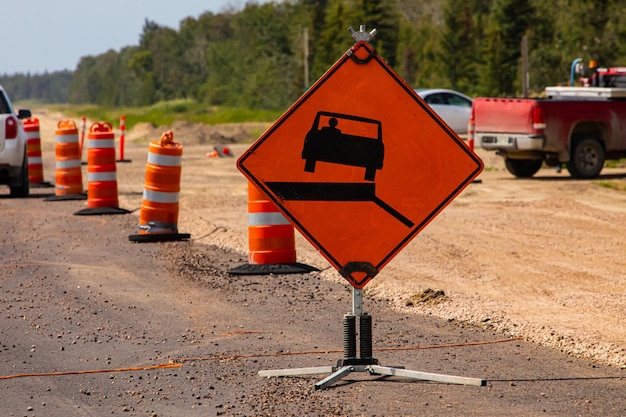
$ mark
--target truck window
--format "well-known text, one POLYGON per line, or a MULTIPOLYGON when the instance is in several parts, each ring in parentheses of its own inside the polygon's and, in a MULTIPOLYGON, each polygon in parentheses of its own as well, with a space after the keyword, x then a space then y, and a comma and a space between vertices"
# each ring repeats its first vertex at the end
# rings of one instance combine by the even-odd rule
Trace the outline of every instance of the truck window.
POLYGON ((601 86, 605 87, 620 88, 626 88, 626 75, 607 74, 602 76, 601 80, 601 86))
POLYGON ((368 123, 358 120, 353 120, 330 116, 322 114, 319 120, 319 124, 318 128, 321 130, 326 130, 331 128, 339 133, 346 135, 351 135, 374 140, 378 139, 378 125, 373 123, 368 123))

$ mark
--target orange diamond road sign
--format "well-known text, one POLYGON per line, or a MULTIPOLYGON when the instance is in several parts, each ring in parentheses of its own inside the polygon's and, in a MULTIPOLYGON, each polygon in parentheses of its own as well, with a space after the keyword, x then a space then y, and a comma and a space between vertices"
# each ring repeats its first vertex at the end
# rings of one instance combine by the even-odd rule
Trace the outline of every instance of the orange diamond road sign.
POLYGON ((237 161, 238 169, 271 199, 292 223, 355 288, 362 288, 448 204, 479 175, 484 164, 443 121, 415 93, 366 41, 359 41, 277 120, 237 161))

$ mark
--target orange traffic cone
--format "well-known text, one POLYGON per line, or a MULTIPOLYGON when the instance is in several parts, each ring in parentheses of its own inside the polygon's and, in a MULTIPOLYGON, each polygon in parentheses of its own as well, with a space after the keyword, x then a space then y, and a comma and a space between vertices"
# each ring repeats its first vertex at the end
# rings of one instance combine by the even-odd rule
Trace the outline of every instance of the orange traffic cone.
POLYGON ((218 157, 226 157, 224 156, 234 157, 233 153, 232 152, 229 147, 223 146, 214 146, 214 152, 216 152, 218 157))
POLYGON ((122 163, 132 162, 131 160, 127 159, 124 158, 125 146, 126 122, 125 124, 126 119, 124 115, 123 115, 121 116, 120 117, 120 150, 119 155, 120 159, 116 161, 119 162, 124 162, 122 163))
POLYGON ((129 236, 129 240, 136 242, 147 242, 181 240, 190 238, 189 234, 179 234, 177 224, 179 209, 179 198, 181 174, 181 163, 183 147, 173 140, 173 133, 169 131, 163 134, 160 141, 150 143, 147 163, 144 189, 139 222, 140 234, 129 236))
POLYGON ((280 273, 304 273, 318 270, 307 265, 296 263, 296 257, 294 227, 277 208, 275 204, 268 199, 266 195, 249 181, 248 186, 248 224, 249 246, 249 263, 228 271, 232 274, 245 275, 280 273))

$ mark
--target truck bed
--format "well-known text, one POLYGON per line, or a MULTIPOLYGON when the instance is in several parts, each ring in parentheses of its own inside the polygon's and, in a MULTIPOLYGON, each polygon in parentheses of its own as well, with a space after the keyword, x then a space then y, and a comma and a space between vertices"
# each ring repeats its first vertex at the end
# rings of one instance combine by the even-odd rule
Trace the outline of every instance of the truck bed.
MULTIPOLYGON (((550 152, 559 152, 567 148, 567 144, 575 130, 587 125, 587 130, 598 129, 602 131, 602 140, 607 151, 626 148, 626 101, 578 99, 513 99, 491 98, 475 98, 473 104, 473 114, 477 146, 482 146, 485 136, 495 137, 505 135, 513 137, 535 138, 543 137, 544 141, 540 149, 550 152), (543 112, 544 123, 536 124, 533 120, 533 113, 537 108, 543 112)), ((531 149, 537 149, 536 141, 531 149)))

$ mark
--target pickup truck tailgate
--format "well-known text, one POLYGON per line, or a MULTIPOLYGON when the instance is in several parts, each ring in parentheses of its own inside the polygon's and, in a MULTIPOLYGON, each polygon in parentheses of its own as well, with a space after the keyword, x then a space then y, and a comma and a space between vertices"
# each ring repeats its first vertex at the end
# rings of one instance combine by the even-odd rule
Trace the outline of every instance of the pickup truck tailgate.
POLYGON ((506 98, 479 98, 473 99, 472 112, 474 119, 475 132, 488 133, 531 133, 532 129, 532 110, 537 101, 530 99, 506 98))

